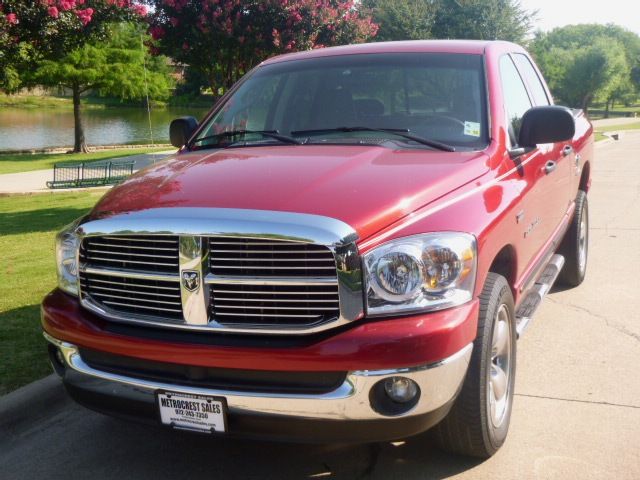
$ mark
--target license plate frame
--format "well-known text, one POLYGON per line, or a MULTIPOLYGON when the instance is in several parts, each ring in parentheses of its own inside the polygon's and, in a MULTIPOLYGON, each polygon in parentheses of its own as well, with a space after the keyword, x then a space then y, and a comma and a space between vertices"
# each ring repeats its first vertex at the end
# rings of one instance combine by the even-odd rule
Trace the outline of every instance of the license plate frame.
POLYGON ((159 421, 162 425, 181 430, 186 430, 208 434, 224 434, 228 433, 227 413, 228 409, 227 401, 225 397, 196 394, 167 390, 156 390, 155 395, 155 404, 159 421), (186 402, 181 405, 170 405, 173 401, 186 402), (221 412, 216 412, 218 405, 221 412))

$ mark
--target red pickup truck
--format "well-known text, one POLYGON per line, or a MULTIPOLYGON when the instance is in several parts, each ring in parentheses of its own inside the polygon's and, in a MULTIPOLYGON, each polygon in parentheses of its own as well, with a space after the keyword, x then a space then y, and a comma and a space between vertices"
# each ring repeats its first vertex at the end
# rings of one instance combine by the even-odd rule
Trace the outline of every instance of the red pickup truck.
POLYGON ((593 152, 593 130, 583 113, 555 105, 542 77, 526 51, 512 43, 475 41, 417 41, 357 45, 284 55, 262 62, 222 97, 200 124, 191 117, 174 120, 169 131, 179 154, 138 173, 105 195, 91 212, 64 229, 57 237, 58 287, 43 300, 42 323, 52 363, 73 399, 92 409, 130 419, 220 435, 315 441, 362 442, 404 438, 431 429, 444 449, 481 457, 493 455, 506 439, 513 402, 517 340, 557 277, 567 286, 579 286, 585 275, 588 246, 588 193, 593 152))

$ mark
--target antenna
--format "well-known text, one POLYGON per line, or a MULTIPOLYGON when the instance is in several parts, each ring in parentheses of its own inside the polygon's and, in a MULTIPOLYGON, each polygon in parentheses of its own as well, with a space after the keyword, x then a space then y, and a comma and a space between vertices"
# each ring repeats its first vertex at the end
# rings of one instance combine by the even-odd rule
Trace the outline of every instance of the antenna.
POLYGON ((146 101, 148 117, 149 129, 150 135, 151 145, 155 145, 154 143, 152 126, 151 115, 151 110, 149 98, 149 94, 147 78, 146 59, 146 52, 144 47, 144 43, 142 33, 140 36, 141 42, 141 46, 143 57, 144 81, 145 85, 146 101))

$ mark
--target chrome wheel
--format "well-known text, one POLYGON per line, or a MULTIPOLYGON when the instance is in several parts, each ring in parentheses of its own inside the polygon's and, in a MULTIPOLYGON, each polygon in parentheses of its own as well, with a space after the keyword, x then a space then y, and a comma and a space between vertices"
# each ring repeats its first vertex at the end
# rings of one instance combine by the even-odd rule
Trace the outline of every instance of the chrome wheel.
POLYGON ((502 304, 497 311, 494 323, 494 327, 491 348, 491 360, 487 392, 488 398, 489 416, 495 429, 500 427, 506 416, 508 409, 511 386, 511 360, 512 352, 509 311, 506 305, 502 304))
POLYGON ((581 273, 585 271, 587 261, 588 245, 588 221, 587 212, 586 208, 583 208, 579 229, 578 238, 578 267, 581 273))

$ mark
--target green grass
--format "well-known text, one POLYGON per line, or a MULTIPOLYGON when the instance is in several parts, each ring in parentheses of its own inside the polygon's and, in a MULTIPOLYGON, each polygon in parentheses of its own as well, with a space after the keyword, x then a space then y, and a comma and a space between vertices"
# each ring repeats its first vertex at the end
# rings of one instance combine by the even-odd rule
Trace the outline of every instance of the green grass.
POLYGON ((57 231, 92 207, 105 191, 74 193, 50 193, 34 195, 16 195, 0 197, 0 250, 2 254, 2 263, 0 267, 0 395, 4 394, 50 373, 45 343, 41 335, 39 305, 44 295, 56 286, 54 247, 54 236, 57 231))
POLYGON ((154 148, 135 148, 99 151, 83 154, 0 154, 0 174, 14 173, 53 168, 53 165, 58 162, 82 162, 115 158, 157 151, 167 150, 167 147, 158 147, 154 148))
POLYGON ((619 125, 600 126, 595 129, 599 132, 609 132, 616 131, 633 130, 640 129, 640 121, 636 123, 623 124, 619 125))
MULTIPOLYGON (((0 94, 0 107, 27 108, 42 108, 73 109, 72 97, 64 97, 45 95, 12 95, 0 94)), ((84 109, 99 109, 125 107, 140 107, 142 102, 123 101, 117 98, 101 97, 92 97, 82 97, 81 102, 84 109)), ((165 102, 157 101, 153 101, 152 104, 155 108, 167 106, 165 102)))
POLYGON ((595 141, 598 142, 610 138, 601 133, 597 132, 595 132, 595 141))
POLYGON ((595 142, 605 140, 609 137, 603 134, 610 132, 615 132, 627 130, 636 130, 640 129, 640 122, 635 123, 623 124, 618 125, 600 126, 595 128, 595 142))

